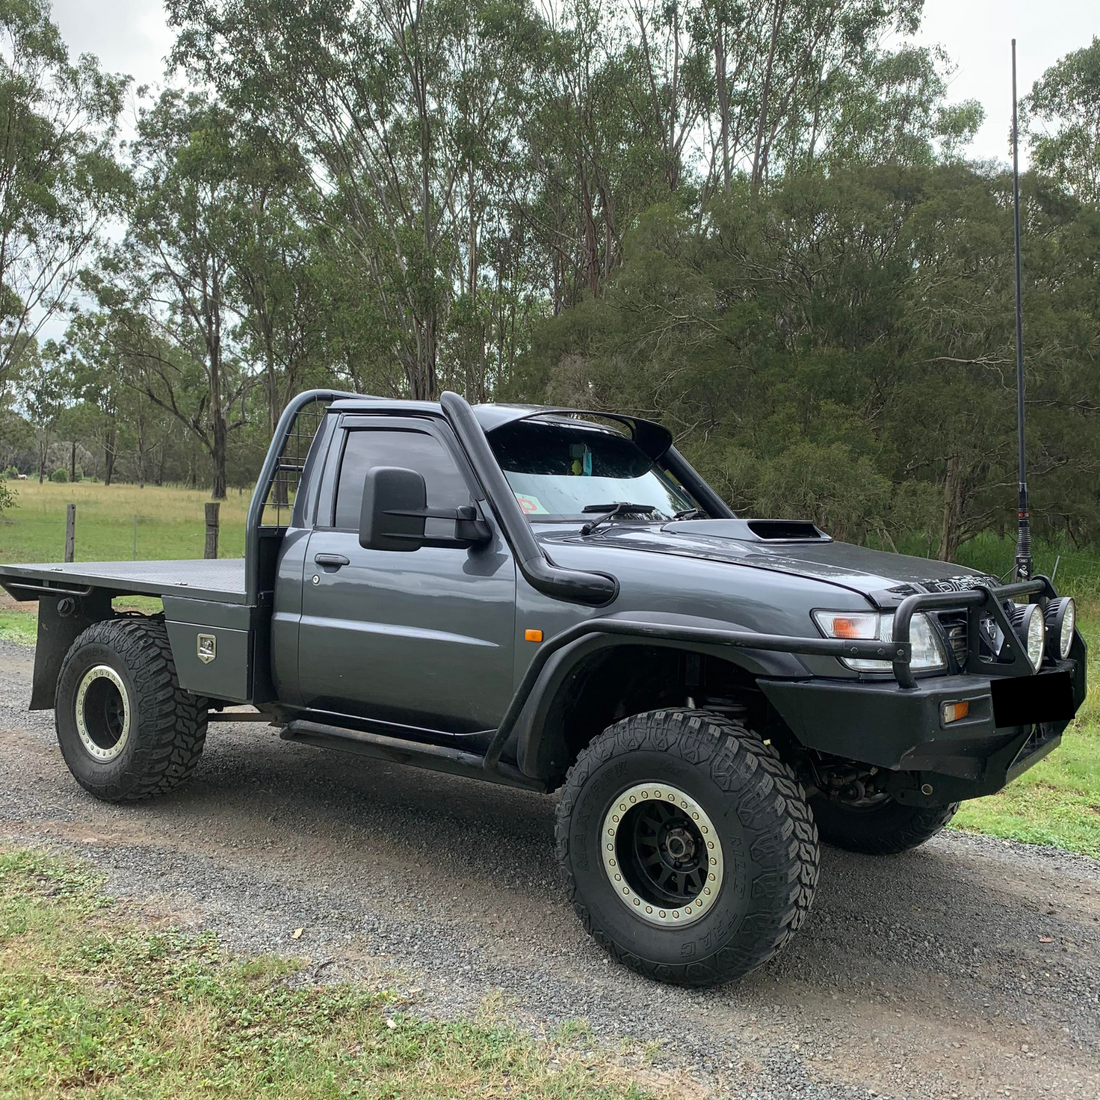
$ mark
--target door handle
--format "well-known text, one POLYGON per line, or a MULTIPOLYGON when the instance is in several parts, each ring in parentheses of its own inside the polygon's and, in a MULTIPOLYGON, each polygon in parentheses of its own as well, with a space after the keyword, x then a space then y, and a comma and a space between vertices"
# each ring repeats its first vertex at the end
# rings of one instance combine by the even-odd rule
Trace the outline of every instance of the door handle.
POLYGON ((332 553, 317 553, 314 557, 315 564, 325 567, 331 567, 338 568, 350 564, 350 559, 343 555, 332 553))

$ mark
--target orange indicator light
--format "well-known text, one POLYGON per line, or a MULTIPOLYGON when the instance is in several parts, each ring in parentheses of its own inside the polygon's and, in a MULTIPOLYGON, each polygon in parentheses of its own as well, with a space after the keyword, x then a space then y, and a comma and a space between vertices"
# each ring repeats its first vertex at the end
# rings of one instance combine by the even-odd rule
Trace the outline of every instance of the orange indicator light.
POLYGON ((835 637, 845 639, 856 639, 866 637, 863 620, 838 616, 833 621, 833 631, 835 637))
POLYGON ((942 715, 944 724, 948 724, 967 717, 969 713, 969 701, 961 701, 963 702, 947 703, 942 706, 942 715))
POLYGON ((529 642, 541 642, 543 639, 543 631, 536 629, 525 629, 525 640, 529 642))

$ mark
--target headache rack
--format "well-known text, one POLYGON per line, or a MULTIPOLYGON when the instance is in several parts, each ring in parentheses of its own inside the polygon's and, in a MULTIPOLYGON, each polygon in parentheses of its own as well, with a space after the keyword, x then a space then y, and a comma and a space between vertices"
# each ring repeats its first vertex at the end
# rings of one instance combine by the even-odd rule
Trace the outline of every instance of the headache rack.
POLYGON ((281 536, 289 523, 310 448, 329 406, 336 400, 361 396, 342 391, 317 389, 299 393, 288 403, 281 416, 251 500, 246 528, 245 587, 249 602, 258 602, 259 577, 270 574, 281 536))

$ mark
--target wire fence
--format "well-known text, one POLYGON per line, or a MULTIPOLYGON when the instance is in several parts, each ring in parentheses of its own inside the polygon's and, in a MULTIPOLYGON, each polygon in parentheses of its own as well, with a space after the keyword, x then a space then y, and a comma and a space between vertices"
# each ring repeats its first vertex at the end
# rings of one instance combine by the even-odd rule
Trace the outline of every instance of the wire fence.
MULTIPOLYGON (((105 561, 195 559, 203 557, 206 539, 205 515, 202 506, 186 509, 195 513, 174 516, 132 514, 108 517, 88 511, 83 514, 78 503, 75 528, 75 561, 105 561)), ((59 515, 39 516, 18 516, 0 522, 0 562, 59 562, 64 559, 66 535, 66 514, 62 510, 59 515)), ((219 531, 219 558, 242 557, 244 552, 244 521, 222 520, 219 531)))

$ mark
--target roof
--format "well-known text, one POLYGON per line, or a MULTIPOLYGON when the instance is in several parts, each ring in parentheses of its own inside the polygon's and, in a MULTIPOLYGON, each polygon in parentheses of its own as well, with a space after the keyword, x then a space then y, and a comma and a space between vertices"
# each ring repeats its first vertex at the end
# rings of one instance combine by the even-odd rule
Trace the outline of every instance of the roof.
MULTIPOLYGON (((505 425, 533 417, 580 414, 617 420, 630 426, 638 443, 654 457, 660 457, 672 443, 672 435, 664 427, 654 422, 626 414, 530 404, 508 404, 484 403, 472 406, 473 414, 485 432, 489 433, 505 425)), ((334 401, 331 407, 338 411, 363 412, 384 404, 387 412, 407 412, 412 414, 443 416, 443 410, 438 402, 418 401, 361 396, 334 401)), ((599 429, 601 425, 593 424, 588 426, 599 429)))
MULTIPOLYGON (((566 411, 554 406, 485 403, 472 406, 475 416, 486 433, 506 424, 535 415, 566 411)), ((331 407, 338 411, 370 411, 381 403, 386 406, 387 411, 406 412, 443 416, 442 406, 437 402, 396 399, 388 399, 364 395, 334 401, 331 407)))

